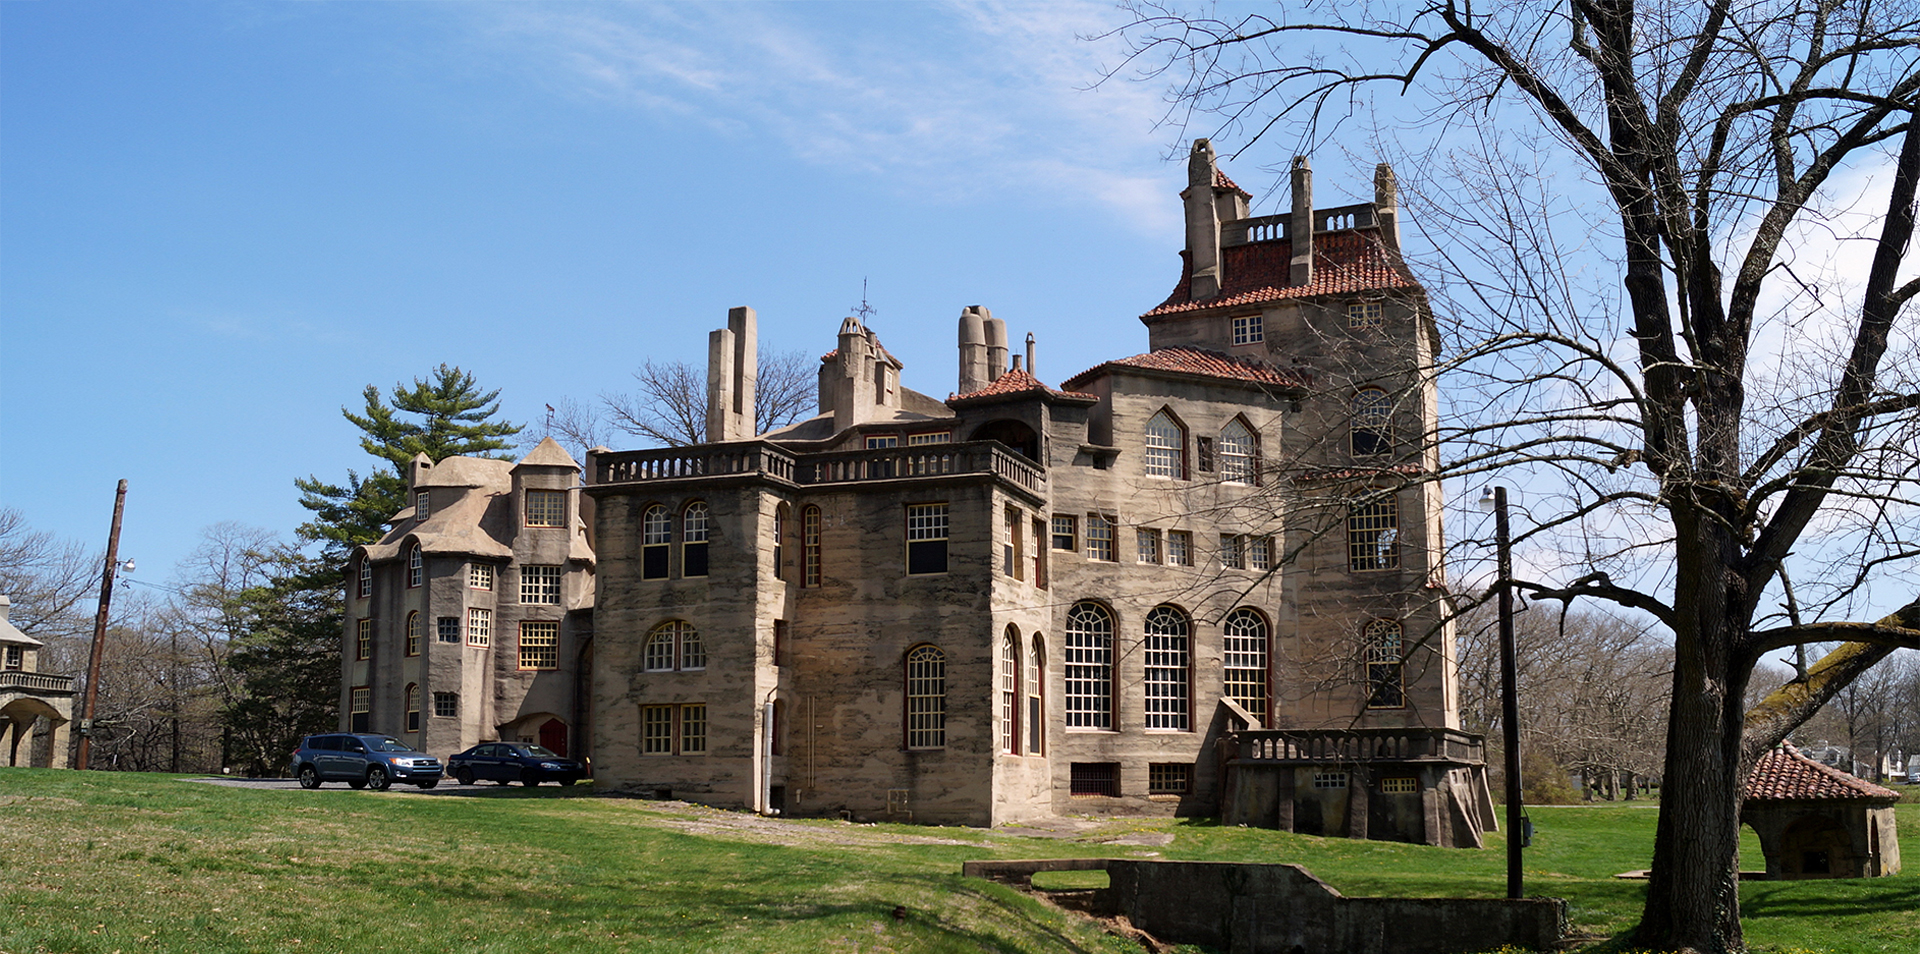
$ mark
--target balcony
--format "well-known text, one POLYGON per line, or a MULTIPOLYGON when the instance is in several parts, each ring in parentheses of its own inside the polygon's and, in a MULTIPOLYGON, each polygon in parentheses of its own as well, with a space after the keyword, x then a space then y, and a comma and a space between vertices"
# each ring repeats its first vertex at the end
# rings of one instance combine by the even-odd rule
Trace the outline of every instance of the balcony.
POLYGON ((990 474, 1037 495, 1044 492, 1044 472, 1036 465, 995 442, 928 445, 801 455, 762 441, 637 451, 592 456, 595 485, 655 482, 729 476, 755 476, 792 484, 813 486, 891 480, 990 474))
POLYGON ((1238 761, 1318 763, 1351 763, 1429 761, 1471 764, 1484 764, 1485 750, 1483 738, 1448 728, 1368 728, 1364 729, 1266 730, 1235 732, 1230 737, 1238 761))
POLYGON ((61 695, 71 695, 75 692, 73 676, 21 671, 0 671, 0 692, 30 695, 48 694, 61 695))

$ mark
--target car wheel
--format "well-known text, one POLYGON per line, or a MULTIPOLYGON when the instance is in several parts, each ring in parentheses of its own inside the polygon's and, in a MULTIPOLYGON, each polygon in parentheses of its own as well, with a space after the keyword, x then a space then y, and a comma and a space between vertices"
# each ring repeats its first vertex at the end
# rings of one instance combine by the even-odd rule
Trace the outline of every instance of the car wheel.
POLYGON ((375 791, 383 791, 390 787, 391 781, 385 769, 379 766, 374 766, 368 770, 366 781, 368 787, 375 791))
POLYGON ((469 786, 475 784, 475 777, 471 769, 466 767, 461 767, 455 771, 454 776, 456 781, 460 784, 469 786))
POLYGON ((367 782, 364 778, 348 779, 348 785, 355 790, 360 790, 366 788, 367 782))
POLYGON ((315 768, 311 764, 300 768, 297 776, 300 786, 305 789, 318 789, 321 785, 321 781, 315 768))
POLYGON ((424 790, 431 789, 437 786, 439 780, 435 779, 416 783, 420 789, 424 790))
POLYGON ((520 780, 523 785, 530 788, 538 785, 540 780, 538 775, 530 771, 524 771, 520 780))

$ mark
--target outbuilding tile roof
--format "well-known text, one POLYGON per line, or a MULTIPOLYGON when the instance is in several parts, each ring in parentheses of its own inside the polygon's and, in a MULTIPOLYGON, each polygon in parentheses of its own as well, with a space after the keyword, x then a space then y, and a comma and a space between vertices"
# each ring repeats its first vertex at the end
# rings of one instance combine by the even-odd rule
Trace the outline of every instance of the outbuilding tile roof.
POLYGON ((963 394, 950 395, 948 401, 969 401, 978 399, 1002 397, 1031 393, 1039 393, 1080 398, 1091 398, 1095 396, 1049 388, 1025 369, 1006 371, 984 388, 963 394))
POLYGON ((1163 349, 1107 362, 1083 372, 1063 383, 1070 389, 1112 368, 1140 368, 1251 382, 1281 387, 1304 387, 1311 383, 1309 375, 1297 369, 1279 368, 1257 358, 1231 355, 1209 350, 1177 347, 1163 349))
POLYGON ((1251 194, 1238 185, 1221 170, 1216 167, 1214 181, 1214 188, 1237 192, 1251 199, 1251 194))
POLYGON ((1141 317, 1145 319, 1203 309, 1326 295, 1351 294, 1418 288, 1412 277, 1395 266, 1374 227, 1317 234, 1314 239, 1315 265, 1312 281, 1304 285, 1290 286, 1291 241, 1277 239, 1222 248, 1223 288, 1218 296, 1196 301, 1191 298, 1190 262, 1183 269, 1181 280, 1167 300, 1141 317))
POLYGON ((1763 756, 1756 763, 1746 783, 1745 798, 1749 800, 1867 800, 1900 799, 1900 793, 1852 776, 1802 755, 1789 743, 1763 756))

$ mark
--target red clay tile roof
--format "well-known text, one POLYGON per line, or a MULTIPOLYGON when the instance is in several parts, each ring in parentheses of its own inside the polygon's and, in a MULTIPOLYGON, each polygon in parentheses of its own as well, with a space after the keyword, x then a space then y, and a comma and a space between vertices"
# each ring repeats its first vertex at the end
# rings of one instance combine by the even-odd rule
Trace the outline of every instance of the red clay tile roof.
POLYGON ((1095 396, 1050 388, 1024 369, 1005 372, 986 387, 966 394, 950 395, 948 401, 967 401, 1032 393, 1043 393, 1049 395, 1091 399, 1095 396))
POLYGON ((1216 167, 1213 188, 1234 191, 1251 198, 1251 194, 1244 189, 1240 187, 1221 170, 1216 167))
POLYGON ((1395 268, 1378 237, 1378 230, 1370 228, 1316 234, 1314 281, 1302 286, 1289 286, 1291 241, 1271 240, 1222 248, 1223 287, 1219 296, 1198 301, 1191 300, 1190 262, 1184 264, 1180 281, 1166 301, 1141 317, 1145 319, 1207 308, 1258 303, 1322 295, 1363 293, 1419 287, 1412 277, 1395 268))
POLYGON ((1819 799, 1857 800, 1899 799, 1901 794, 1830 767, 1802 755, 1791 744, 1760 757, 1746 783, 1745 798, 1749 800, 1796 800, 1819 799))
POLYGON ((1374 478, 1386 475, 1422 475, 1429 472, 1421 465, 1412 463, 1401 463, 1372 467, 1354 467, 1338 469, 1322 469, 1301 471, 1290 476, 1294 482, 1304 482, 1366 478, 1374 478))
POLYGON ((1167 348, 1104 363, 1068 379, 1063 385, 1072 388, 1109 368, 1124 367, 1176 372, 1195 375, 1253 382, 1281 387, 1306 387, 1311 383, 1309 374, 1295 369, 1279 368, 1253 357, 1238 357, 1207 350, 1187 348, 1167 348))

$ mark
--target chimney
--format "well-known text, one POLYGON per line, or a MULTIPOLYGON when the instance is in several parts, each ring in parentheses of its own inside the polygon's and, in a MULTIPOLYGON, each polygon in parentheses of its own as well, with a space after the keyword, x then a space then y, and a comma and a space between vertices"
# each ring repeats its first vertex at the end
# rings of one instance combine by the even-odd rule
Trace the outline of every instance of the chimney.
POLYGON ((731 441, 734 399, 733 389, 737 379, 735 365, 736 345, 734 331, 724 328, 710 332, 707 377, 706 434, 707 442, 731 441))
POLYGON ((1025 335, 1026 369, 1029 374, 1035 374, 1035 344, 1036 340, 1034 334, 1030 332, 1025 335))
POLYGON ((1375 217, 1383 243, 1390 253, 1390 259, 1397 261, 1400 248, 1400 238, 1397 197, 1397 183, 1390 163, 1381 163, 1376 166, 1375 181, 1375 217))
POLYGON ((866 331, 855 317, 848 317, 843 321, 838 336, 838 345, 835 364, 833 409, 835 433, 841 432, 871 417, 874 403, 874 355, 866 331))
POLYGON ((1005 322, 989 315, 983 321, 986 335, 986 357, 989 383, 995 380, 1007 370, 1009 350, 1005 322))
POLYGON ((756 312, 750 307, 743 306, 729 309, 728 330, 732 333, 734 350, 732 400, 732 439, 749 439, 756 436, 757 426, 755 407, 757 381, 757 329, 756 312))
POLYGON ((988 384, 987 371, 987 346, 984 320, 991 315, 983 306, 973 305, 964 308, 959 320, 958 336, 959 360, 958 394, 967 394, 980 390, 988 384))
POLYGON ((1289 285, 1296 286, 1310 284, 1313 278, 1314 248, 1314 214, 1311 191, 1311 171, 1307 156, 1295 156, 1291 168, 1292 206, 1290 221, 1291 255, 1289 285))
POLYGON ((1194 141, 1189 160, 1189 187, 1181 193, 1185 210, 1187 248, 1190 273, 1190 299, 1201 300, 1216 297, 1222 286, 1220 263, 1220 222, 1213 189, 1217 170, 1214 151, 1208 139, 1201 138, 1194 141))

